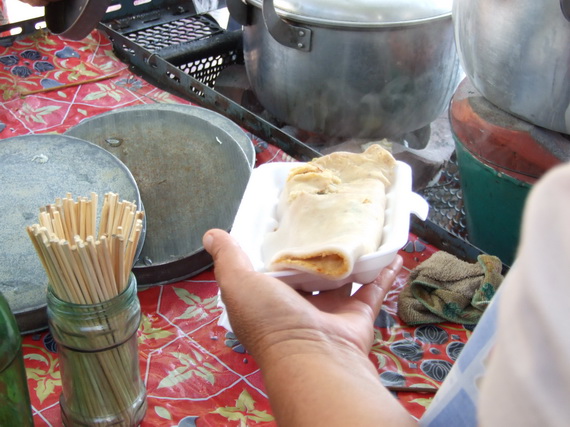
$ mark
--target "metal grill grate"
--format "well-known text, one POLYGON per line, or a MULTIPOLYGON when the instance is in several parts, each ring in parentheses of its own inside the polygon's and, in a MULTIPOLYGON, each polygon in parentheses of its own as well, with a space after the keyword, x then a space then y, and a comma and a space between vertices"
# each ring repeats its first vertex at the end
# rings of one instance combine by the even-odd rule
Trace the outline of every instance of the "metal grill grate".
MULTIPOLYGON (((175 62, 176 67, 209 87, 213 88, 216 80, 222 70, 231 65, 238 63, 243 63, 243 55, 240 49, 223 50, 203 57, 198 57, 190 55, 192 59, 184 59, 184 48, 198 42, 208 43, 216 36, 223 34, 225 30, 221 27, 211 18, 205 15, 195 15, 130 32, 124 35, 130 40, 149 51, 160 55, 181 54, 182 61, 178 58, 175 62)), ((195 88, 190 88, 199 95, 203 94, 195 88)), ((171 74, 169 78, 176 78, 171 74)))
POLYGON ((230 51, 219 55, 211 56, 187 63, 178 65, 178 67, 184 72, 210 87, 213 88, 215 82, 221 71, 230 65, 238 63, 240 53, 236 51, 230 51))
POLYGON ((422 195, 428 202, 430 206, 430 211, 428 217, 431 221, 454 235, 467 241, 467 233, 465 217, 465 211, 463 205, 463 198, 460 183, 458 167, 455 158, 454 154, 451 159, 443 167, 438 181, 422 190, 422 195))
POLYGON ((195 42, 223 32, 223 29, 210 19, 203 16, 198 15, 196 16, 188 17, 128 33, 125 36, 142 47, 152 52, 156 52, 161 49, 186 43, 195 42))

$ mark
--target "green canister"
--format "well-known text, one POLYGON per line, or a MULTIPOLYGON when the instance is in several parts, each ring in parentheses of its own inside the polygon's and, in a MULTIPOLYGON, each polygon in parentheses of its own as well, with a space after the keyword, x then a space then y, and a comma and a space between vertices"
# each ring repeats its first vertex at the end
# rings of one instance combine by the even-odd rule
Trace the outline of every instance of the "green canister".
POLYGON ((22 339, 14 316, 5 298, 0 292, 0 426, 15 426, 24 427, 33 426, 31 407, 21 345, 22 339))

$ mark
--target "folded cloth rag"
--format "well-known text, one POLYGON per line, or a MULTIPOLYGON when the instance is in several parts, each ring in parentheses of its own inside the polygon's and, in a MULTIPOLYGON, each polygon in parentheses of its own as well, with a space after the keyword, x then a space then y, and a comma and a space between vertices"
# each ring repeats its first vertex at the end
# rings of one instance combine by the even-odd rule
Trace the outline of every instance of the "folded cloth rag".
POLYGON ((479 255, 476 263, 466 262, 444 251, 438 251, 411 271, 408 283, 401 291, 398 301, 398 315, 403 322, 410 325, 437 323, 448 321, 456 323, 473 325, 477 323, 482 314, 503 280, 501 273, 502 263, 499 258, 489 255, 479 255))

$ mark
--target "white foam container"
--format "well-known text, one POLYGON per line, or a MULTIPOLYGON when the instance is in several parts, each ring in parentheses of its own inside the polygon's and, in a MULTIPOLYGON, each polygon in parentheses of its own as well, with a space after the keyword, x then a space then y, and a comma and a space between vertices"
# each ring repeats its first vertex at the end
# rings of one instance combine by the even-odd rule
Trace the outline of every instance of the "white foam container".
POLYGON ((279 162, 263 164, 253 170, 232 226, 231 233, 249 257, 256 271, 262 272, 279 279, 296 289, 310 292, 331 290, 350 282, 364 284, 373 281, 384 267, 390 264, 399 250, 407 243, 409 235, 410 214, 414 214, 424 221, 427 217, 429 206, 425 199, 412 191, 412 172, 410 166, 397 160, 395 171, 395 177, 392 185, 388 190, 384 224, 381 244, 377 251, 360 257, 355 263, 354 268, 349 276, 340 280, 332 280, 304 272, 292 270, 271 272, 267 269, 261 248, 266 233, 273 231, 278 224, 276 217, 276 209, 280 194, 290 170, 302 163, 296 162, 279 162))

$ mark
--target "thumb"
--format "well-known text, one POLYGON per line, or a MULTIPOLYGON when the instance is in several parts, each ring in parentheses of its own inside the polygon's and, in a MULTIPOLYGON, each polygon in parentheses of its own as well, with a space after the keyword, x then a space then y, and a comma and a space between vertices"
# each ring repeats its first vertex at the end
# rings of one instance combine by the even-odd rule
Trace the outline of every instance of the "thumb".
POLYGON ((253 267, 248 257, 238 244, 236 240, 225 231, 218 229, 211 229, 206 232, 203 237, 203 244, 205 249, 212 257, 214 261, 215 276, 218 282, 222 285, 231 277, 235 276, 236 273, 242 273, 245 271, 253 271, 253 267))

